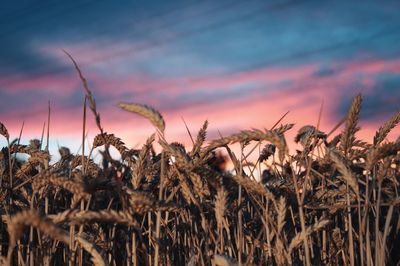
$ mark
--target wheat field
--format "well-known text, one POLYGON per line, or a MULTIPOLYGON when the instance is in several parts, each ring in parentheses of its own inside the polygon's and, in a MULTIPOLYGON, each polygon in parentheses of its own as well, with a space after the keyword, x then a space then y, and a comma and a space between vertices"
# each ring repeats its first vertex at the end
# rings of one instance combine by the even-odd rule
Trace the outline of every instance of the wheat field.
POLYGON ((327 132, 320 131, 317 126, 306 125, 300 129, 295 139, 303 148, 293 154, 289 153, 285 133, 293 128, 293 124, 280 124, 280 118, 272 129, 249 129, 216 139, 207 139, 207 120, 192 139, 193 143, 190 149, 179 143, 167 143, 164 133, 166 123, 158 111, 146 105, 134 103, 120 103, 121 112, 125 111, 147 118, 156 129, 156 133, 150 136, 140 149, 129 149, 116 134, 107 133, 103 128, 94 97, 79 67, 71 57, 83 84, 86 97, 83 115, 83 133, 86 127, 86 105, 94 117, 100 133, 94 139, 89 155, 84 157, 85 139, 83 134, 82 154, 72 154, 66 146, 59 149, 61 160, 51 164, 47 144, 35 139, 24 145, 17 136, 10 136, 5 125, 0 122, 0 133, 9 144, 0 151, 1 242, 0 251, 2 265, 252 265, 398 265, 400 261, 399 214, 400 138, 393 142, 387 140, 387 135, 400 122, 400 112, 395 115, 378 129, 371 144, 355 138, 362 105, 362 95, 354 97, 346 118, 327 132), (103 147, 101 164, 94 163, 90 155, 97 147, 103 147), (115 146, 122 158, 117 160, 112 157, 109 148, 115 146), (28 154, 28 160, 22 161, 17 158, 18 153, 28 154), (224 165, 231 160, 234 171, 226 171, 224 165), (235 154, 231 149, 233 144, 240 145, 240 152, 235 154), (253 163, 248 159, 255 154, 258 159, 253 163), (156 153, 155 145, 162 150, 156 153), (256 179, 258 172, 261 180, 256 179))

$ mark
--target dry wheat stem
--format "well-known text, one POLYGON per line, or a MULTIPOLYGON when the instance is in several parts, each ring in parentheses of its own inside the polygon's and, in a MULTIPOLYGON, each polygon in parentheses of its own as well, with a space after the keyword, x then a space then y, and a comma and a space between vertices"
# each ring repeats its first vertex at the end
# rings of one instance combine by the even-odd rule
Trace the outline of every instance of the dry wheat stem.
POLYGON ((379 129, 376 133, 373 140, 373 143, 375 146, 380 144, 386 137, 390 132, 400 121, 400 112, 397 112, 395 115, 382 126, 379 129))
POLYGON ((356 194, 359 194, 359 187, 358 182, 349 168, 346 164, 345 160, 339 153, 339 152, 332 149, 327 149, 327 152, 337 168, 342 175, 343 177, 351 187, 356 194))
POLYGON ((340 140, 341 146, 341 148, 345 155, 347 155, 353 144, 355 140, 355 134, 359 129, 357 126, 357 124, 361 107, 362 100, 362 96, 361 95, 357 95, 353 100, 350 108, 348 112, 347 118, 344 131, 343 132, 340 140))
MULTIPOLYGON (((30 210, 20 212, 10 218, 8 222, 8 229, 10 237, 10 243, 8 251, 7 260, 7 264, 10 265, 11 263, 11 257, 15 244, 20 237, 25 226, 32 226, 47 234, 52 238, 63 242, 67 244, 67 245, 71 245, 70 239, 67 233, 60 229, 48 219, 42 218, 34 211, 30 210)), ((82 246, 86 251, 92 255, 92 262, 97 266, 104 266, 106 265, 103 259, 93 245, 81 237, 76 237, 77 240, 82 246)))
POLYGON ((9 138, 9 134, 7 129, 4 124, 0 122, 0 135, 4 136, 8 141, 9 138))
POLYGON ((64 50, 63 49, 64 52, 70 59, 73 63, 76 70, 83 84, 83 88, 84 86, 86 96, 89 101, 89 107, 93 113, 95 117, 96 124, 99 129, 101 133, 103 133, 103 129, 100 122, 100 115, 97 111, 96 103, 91 91, 90 90, 86 79, 83 75, 77 63, 74 59, 69 53, 64 50))

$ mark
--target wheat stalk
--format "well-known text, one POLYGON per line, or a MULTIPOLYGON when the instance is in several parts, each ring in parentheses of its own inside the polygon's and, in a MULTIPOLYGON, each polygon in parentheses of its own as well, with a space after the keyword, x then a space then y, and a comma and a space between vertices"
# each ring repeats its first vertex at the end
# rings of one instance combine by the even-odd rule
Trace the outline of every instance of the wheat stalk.
POLYGON ((347 165, 344 158, 339 154, 339 152, 333 149, 327 149, 327 152, 337 168, 343 177, 347 182, 356 194, 359 194, 359 187, 357 179, 356 179, 351 171, 347 165))
POLYGON ((244 130, 239 133, 233 134, 233 135, 216 140, 211 141, 207 147, 205 152, 208 152, 220 147, 239 142, 242 143, 247 143, 251 141, 259 141, 266 140, 274 144, 278 147, 281 161, 283 161, 285 155, 288 154, 288 148, 285 140, 283 136, 279 134, 274 131, 267 131, 269 130, 263 131, 254 129, 252 130, 244 130))
POLYGON ((251 192, 264 196, 269 199, 275 202, 275 198, 271 192, 267 191, 268 190, 259 183, 248 178, 239 175, 235 175, 231 178, 244 188, 250 192, 251 192))
POLYGON ((9 139, 9 134, 7 129, 4 124, 0 122, 0 135, 4 136, 8 141, 9 139))
POLYGON ((227 205, 227 193, 222 187, 217 193, 215 197, 215 206, 214 211, 215 209, 215 215, 218 227, 221 228, 222 228, 224 224, 223 220, 224 222, 225 213, 227 205))
POLYGON ((66 211, 59 213, 55 215, 49 215, 49 217, 54 223, 71 222, 78 224, 82 224, 93 221, 100 222, 109 222, 121 224, 125 224, 139 228, 140 227, 136 220, 132 216, 129 212, 110 210, 90 211, 70 210, 66 210, 66 211))
POLYGON ((293 237, 289 245, 288 252, 288 254, 292 254, 293 250, 299 247, 303 241, 303 239, 308 237, 312 233, 320 230, 327 226, 330 222, 330 221, 326 219, 322 219, 310 227, 307 227, 306 232, 301 232, 295 235, 295 237, 293 237))
POLYGON ((103 133, 103 129, 101 125, 100 116, 100 115, 97 110, 96 103, 91 91, 90 91, 87 80, 86 79, 83 75, 77 63, 74 59, 69 53, 64 50, 63 50, 65 54, 69 57, 73 64, 83 84, 84 89, 85 91, 86 97, 89 101, 89 107, 95 117, 96 124, 102 134, 103 133))
MULTIPOLYGON (((17 241, 21 236, 24 226, 32 226, 47 234, 52 238, 65 243, 71 247, 71 243, 69 235, 59 228, 53 223, 49 219, 41 218, 34 210, 28 210, 26 211, 20 212, 11 217, 8 222, 8 229, 10 237, 10 241, 7 256, 7 264, 10 265, 11 263, 11 258, 14 247, 17 241)), ((77 236, 77 240, 88 253, 92 255, 92 262, 97 266, 104 266, 106 265, 103 259, 93 245, 81 237, 77 236)))
POLYGON ((126 111, 135 113, 149 120, 156 128, 162 132, 164 132, 165 128, 165 124, 164 120, 162 116, 158 111, 147 105, 140 104, 136 103, 126 103, 122 102, 117 105, 121 108, 126 111))
POLYGON ((389 133, 400 121, 400 112, 398 112, 389 120, 382 126, 379 129, 376 133, 374 137, 373 142, 374 146, 376 146, 380 144, 386 137, 389 133))
POLYGON ((206 120, 203 125, 202 127, 199 131, 195 142, 192 149, 191 154, 193 156, 199 153, 204 142, 206 138, 208 123, 208 121, 206 120))
POLYGON ((124 142, 113 134, 102 133, 104 134, 98 134, 95 138, 93 142, 93 148, 108 144, 113 146, 118 150, 121 155, 122 159, 124 159, 129 156, 129 152, 127 147, 126 147, 124 142))
POLYGON ((350 108, 348 112, 346 121, 345 128, 341 136, 340 142, 341 144, 341 148, 346 156, 353 145, 353 144, 355 140, 355 134, 359 129, 357 126, 357 124, 361 107, 362 100, 362 96, 361 95, 357 95, 353 100, 350 108))
POLYGON ((138 158, 138 160, 133 164, 132 169, 133 173, 132 174, 132 178, 131 182, 134 188, 137 189, 141 180, 144 175, 146 162, 147 162, 152 145, 155 139, 155 135, 153 133, 147 140, 145 145, 144 145, 140 151, 138 158))

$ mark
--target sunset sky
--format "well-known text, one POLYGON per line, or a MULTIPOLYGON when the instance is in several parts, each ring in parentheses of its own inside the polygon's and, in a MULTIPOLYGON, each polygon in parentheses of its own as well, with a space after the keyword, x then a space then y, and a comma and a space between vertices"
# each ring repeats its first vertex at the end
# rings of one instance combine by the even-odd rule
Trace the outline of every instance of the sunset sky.
MULTIPOLYGON (((364 97, 361 118, 363 129, 358 136, 370 142, 376 129, 400 109, 400 1, 153 1, 115 1, 95 0, 77 1, 23 0, 17 1, 3 1, 0 10, 0 121, 6 125, 12 138, 18 137, 21 126, 25 122, 22 138, 25 143, 32 138, 40 138, 43 124, 47 119, 48 100, 51 106, 50 141, 52 153, 56 153, 57 146, 69 146, 74 153, 78 151, 82 134, 82 107, 84 96, 82 85, 70 61, 61 49, 68 51, 77 61, 88 81, 96 101, 105 131, 120 136, 129 147, 140 147, 148 136, 155 131, 151 124, 142 118, 118 109, 117 104, 121 101, 148 104, 161 112, 165 118, 167 140, 190 143, 183 118, 194 136, 205 120, 209 120, 209 138, 218 138, 218 130, 224 135, 251 128, 270 128, 284 113, 290 111, 282 123, 296 123, 287 138, 292 139, 300 127, 307 124, 316 125, 321 104, 324 103, 320 129, 329 132, 345 115, 353 97, 361 92, 364 97)), ((88 138, 92 140, 98 132, 92 114, 88 112, 88 138)), ((389 136, 396 139, 400 132, 399 126, 389 136)), ((2 137, 0 145, 6 145, 2 137)))

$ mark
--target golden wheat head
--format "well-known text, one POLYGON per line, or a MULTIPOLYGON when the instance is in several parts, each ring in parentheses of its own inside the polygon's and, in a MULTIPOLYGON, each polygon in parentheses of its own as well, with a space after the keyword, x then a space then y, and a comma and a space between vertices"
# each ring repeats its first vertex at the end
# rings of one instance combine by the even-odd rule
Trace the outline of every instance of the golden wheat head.
POLYGON ((158 111, 151 107, 147 105, 140 104, 134 103, 126 103, 122 102, 118 104, 120 108, 129 112, 132 112, 137 114, 148 119, 154 126, 162 132, 164 132, 165 128, 165 124, 164 120, 162 116, 158 111))

